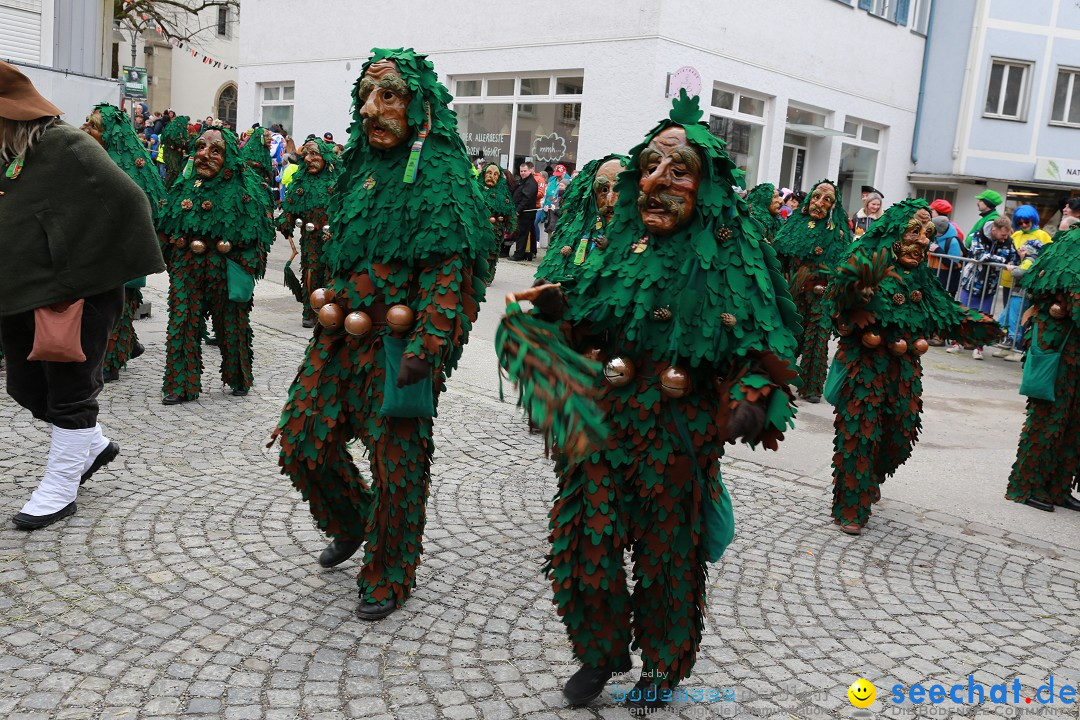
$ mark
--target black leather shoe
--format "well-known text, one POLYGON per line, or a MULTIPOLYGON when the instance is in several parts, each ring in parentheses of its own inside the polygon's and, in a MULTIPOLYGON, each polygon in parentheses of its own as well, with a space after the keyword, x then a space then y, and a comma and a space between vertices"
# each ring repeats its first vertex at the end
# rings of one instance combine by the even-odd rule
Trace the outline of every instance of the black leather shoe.
POLYGON ((103 371, 103 381, 106 383, 114 382, 118 380, 120 374, 118 369, 113 369, 112 371, 103 371))
POLYGON ((356 611, 359 618, 368 621, 375 621, 386 617, 397 609, 396 601, 392 596, 385 601, 378 603, 366 601, 361 601, 358 606, 356 611))
POLYGON ((12 520, 16 527, 23 530, 33 530, 43 528, 71 515, 76 512, 77 508, 76 502, 73 501, 56 512, 47 515, 39 516, 35 516, 23 513, 19 513, 13 516, 12 520))
POLYGON ((631 715, 638 716, 646 715, 661 710, 667 702, 660 697, 664 691, 653 684, 652 679, 643 677, 627 695, 624 705, 631 715))
POLYGON ((216 336, 212 336, 205 340, 205 344, 209 346, 219 346, 220 344, 219 340, 216 336))
POLYGON ((94 473, 109 463, 117 457, 120 451, 120 447, 117 442, 110 441, 108 445, 99 453, 87 471, 82 474, 80 481, 80 485, 84 484, 94 473))
POLYGON ((333 567, 338 565, 352 557, 362 545, 362 541, 358 540, 350 540, 334 539, 321 553, 318 559, 319 564, 325 568, 333 567))
POLYGON ((162 405, 175 405, 191 401, 194 398, 189 398, 184 396, 170 395, 166 395, 162 400, 162 405))
POLYGON ((145 351, 145 347, 140 343, 136 343, 130 354, 129 359, 135 359, 141 356, 145 351))
POLYGON ((1050 503, 1033 498, 1034 497, 1030 497, 1022 503, 1036 509, 1048 512, 1054 512, 1054 505, 1050 503))
POLYGON ((1062 503, 1060 503, 1060 507, 1066 508, 1071 510, 1080 511, 1080 501, 1071 495, 1068 495, 1062 503))
POLYGON ((234 388, 231 393, 232 396, 239 397, 247 397, 249 390, 242 388, 234 388))
POLYGON ((302 320, 302 328, 313 328, 315 324, 315 320, 312 318, 304 317, 302 320))
POLYGON ((632 662, 628 650, 616 661, 599 668, 586 666, 581 668, 572 675, 563 688, 563 693, 571 706, 579 706, 587 704, 600 695, 607 683, 613 675, 628 672, 632 667, 632 662))

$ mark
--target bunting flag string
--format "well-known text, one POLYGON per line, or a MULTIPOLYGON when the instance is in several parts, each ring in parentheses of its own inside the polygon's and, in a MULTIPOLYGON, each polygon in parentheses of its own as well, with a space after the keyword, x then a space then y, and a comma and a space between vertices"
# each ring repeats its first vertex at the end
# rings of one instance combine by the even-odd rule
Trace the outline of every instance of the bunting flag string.
POLYGON ((189 47, 185 48, 185 43, 177 38, 172 36, 162 26, 155 26, 155 30, 173 46, 179 49, 187 49, 188 53, 194 58, 199 60, 205 65, 211 65, 216 69, 223 69, 227 70, 236 69, 236 67, 206 55, 189 47))

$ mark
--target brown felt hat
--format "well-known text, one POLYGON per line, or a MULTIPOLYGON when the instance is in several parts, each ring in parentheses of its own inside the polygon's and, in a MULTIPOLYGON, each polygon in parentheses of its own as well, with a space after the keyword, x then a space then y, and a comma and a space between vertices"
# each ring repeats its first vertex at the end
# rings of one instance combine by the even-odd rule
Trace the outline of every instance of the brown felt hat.
POLYGON ((27 76, 10 64, 0 61, 0 117, 11 120, 26 121, 44 117, 54 117, 61 114, 60 110, 38 93, 27 76))

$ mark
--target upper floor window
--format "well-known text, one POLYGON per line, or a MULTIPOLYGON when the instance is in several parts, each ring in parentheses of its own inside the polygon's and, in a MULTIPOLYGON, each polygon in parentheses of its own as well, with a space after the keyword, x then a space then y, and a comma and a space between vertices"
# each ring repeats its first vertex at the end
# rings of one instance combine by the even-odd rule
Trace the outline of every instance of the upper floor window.
POLYGON ((1056 124, 1080 127, 1080 69, 1070 68, 1059 68, 1051 118, 1051 124, 1056 124))
POLYGON ((231 37, 230 21, 229 12, 229 7, 225 6, 217 8, 217 25, 216 29, 218 37, 231 37))
POLYGON ((1027 100, 1031 63, 994 58, 992 62, 984 110, 984 117, 1022 121, 1026 120, 1027 100))
POLYGON ((859 0, 859 7, 874 15, 903 26, 907 25, 910 6, 910 0, 859 0))

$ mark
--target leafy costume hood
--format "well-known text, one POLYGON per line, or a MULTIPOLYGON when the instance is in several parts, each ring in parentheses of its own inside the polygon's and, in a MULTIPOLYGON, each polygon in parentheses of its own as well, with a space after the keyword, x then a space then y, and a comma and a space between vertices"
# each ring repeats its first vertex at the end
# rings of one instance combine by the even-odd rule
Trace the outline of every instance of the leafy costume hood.
POLYGON ((159 232, 172 237, 187 236, 229 241, 232 245, 231 257, 245 260, 243 264, 257 267, 256 277, 261 277, 265 268, 265 257, 274 238, 265 204, 258 197, 265 192, 255 174, 245 166, 238 147, 236 137, 229 129, 213 128, 221 133, 226 146, 225 158, 220 172, 212 179, 203 179, 193 173, 190 178, 179 177, 170 189, 158 225, 159 232))
POLYGON ((834 268, 847 257, 847 252, 852 236, 837 184, 831 180, 825 179, 814 184, 798 208, 778 230, 773 241, 773 246, 779 256, 788 257, 825 264, 830 269, 834 268), (814 221, 809 215, 809 205, 813 189, 824 183, 831 185, 836 193, 836 201, 827 221, 814 221), (817 248, 821 248, 821 253, 816 252, 817 248))
POLYGON ((489 218, 504 217, 503 223, 496 222, 493 226, 498 233, 501 242, 502 235, 513 231, 516 227, 516 221, 517 214, 507 182, 500 167, 494 163, 486 163, 477 177, 478 187, 483 197, 489 218), (499 172, 499 178, 494 187, 488 187, 484 181, 485 176, 489 167, 495 167, 499 172))
POLYGON ((1025 290, 1032 294, 1052 294, 1061 292, 1080 293, 1080 225, 1066 232, 1051 244, 1044 246, 1038 258, 1025 276, 1022 284, 1025 290))
POLYGON ((164 147, 162 155, 166 170, 166 191, 183 170, 184 158, 190 153, 194 141, 196 137, 188 132, 189 116, 176 116, 172 121, 166 124, 159 137, 159 141, 164 147))
POLYGON ((782 224, 778 217, 772 214, 770 210, 774 194, 777 190, 772 183, 760 183, 748 192, 745 199, 748 205, 751 216, 761 224, 765 232, 765 238, 771 241, 779 230, 782 224))
POLYGON ((336 192, 340 168, 340 159, 334 151, 333 145, 317 138, 305 140, 305 145, 312 141, 316 144, 325 164, 321 172, 314 174, 308 173, 302 160, 285 192, 284 210, 289 213, 300 215, 316 208, 326 208, 330 197, 336 192))
POLYGON ((836 279, 850 278, 859 267, 884 250, 889 263, 893 265, 895 274, 885 277, 871 299, 862 307, 880 324, 896 328, 913 336, 927 336, 958 328, 965 321, 978 321, 983 317, 981 313, 966 308, 954 301, 937 279, 936 274, 925 261, 909 271, 896 263, 892 248, 893 244, 902 237, 909 221, 919 209, 929 209, 928 203, 921 199, 911 199, 894 204, 871 226, 870 230, 852 244, 846 252, 847 260, 841 263, 834 273, 834 280, 829 289, 823 314, 833 316, 836 312, 836 295, 840 290, 836 279))
POLYGON ((439 82, 431 62, 411 49, 375 49, 353 87, 353 116, 348 144, 341 158, 340 192, 335 194, 329 210, 332 238, 325 248, 324 257, 332 274, 364 270, 367 263, 412 262, 429 257, 447 257, 457 254, 474 267, 474 280, 478 285, 476 298, 483 299, 483 279, 487 272, 487 256, 491 243, 489 216, 473 175, 472 166, 458 132, 455 113, 447 106, 452 98, 446 88, 439 82), (359 92, 364 75, 374 62, 392 61, 413 95, 407 109, 407 122, 413 139, 389 150, 371 148, 361 122, 359 92), (419 152, 415 178, 410 182, 405 179, 406 166, 424 128, 428 133, 419 152))
POLYGON ((562 282, 572 278, 577 268, 574 259, 581 239, 605 235, 605 227, 595 227, 599 220, 593 187, 596 175, 602 165, 612 160, 618 160, 625 169, 629 160, 627 156, 613 153, 591 161, 582 167, 564 191, 560 212, 560 217, 547 252, 536 273, 536 278, 544 278, 554 282, 562 282), (572 251, 567 257, 559 252, 565 246, 571 247, 572 251))
POLYGON ((614 216, 608 228, 609 246, 605 253, 589 256, 572 291, 578 298, 569 303, 568 320, 589 322, 598 333, 609 330, 621 333, 620 342, 637 345, 660 357, 675 356, 692 367, 711 366, 735 358, 769 350, 788 362, 793 359, 800 322, 772 248, 763 241, 760 226, 751 218, 746 204, 731 187, 741 185, 743 173, 726 154, 723 141, 710 133, 696 96, 690 98, 681 90, 668 117, 650 131, 643 142, 631 150, 626 170, 619 175, 616 184, 619 195, 614 216), (692 218, 687 226, 666 237, 651 237, 642 222, 638 207, 641 153, 658 133, 670 127, 684 128, 688 142, 703 155, 702 177, 692 218), (671 322, 656 322, 653 311, 666 307, 671 313, 671 322), (634 252, 643 241, 647 244, 643 252, 634 252))
POLYGON ((128 115, 111 104, 101 103, 93 109, 101 114, 103 129, 102 136, 104 147, 110 158, 142 189, 150 203, 152 215, 156 221, 165 197, 165 187, 152 157, 133 129, 128 115))

